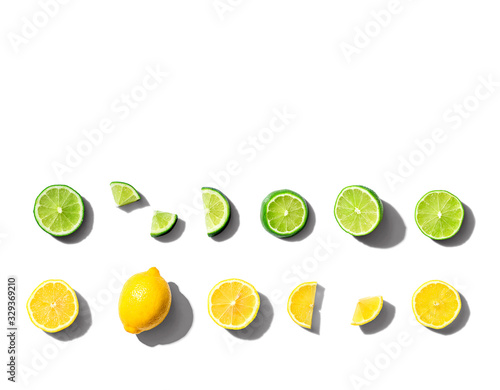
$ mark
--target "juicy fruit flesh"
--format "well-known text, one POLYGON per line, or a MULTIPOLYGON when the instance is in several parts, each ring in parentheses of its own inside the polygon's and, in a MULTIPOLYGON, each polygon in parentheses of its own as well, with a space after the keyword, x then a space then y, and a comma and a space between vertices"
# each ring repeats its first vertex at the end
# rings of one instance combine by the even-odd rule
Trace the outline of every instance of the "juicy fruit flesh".
POLYGON ((420 320, 420 322, 427 326, 439 328, 447 325, 453 321, 458 314, 461 304, 457 291, 440 282, 432 282, 420 289, 414 298, 414 308, 415 314, 420 320))
POLYGON ((460 227, 464 214, 461 203, 456 197, 449 193, 437 191, 428 194, 421 200, 417 206, 416 215, 416 221, 420 228, 428 235, 434 238, 445 238, 450 237, 456 233, 460 227))
POLYGON ((202 196, 205 212, 205 219, 207 230, 210 233, 217 229, 220 225, 224 223, 227 216, 226 203, 221 199, 221 195, 215 193, 211 191, 204 190, 202 196))
POLYGON ((123 183, 112 183, 112 192, 115 203, 119 206, 127 205, 136 201, 140 199, 136 192, 130 185, 123 183))
POLYGON ((68 287, 60 282, 55 281, 53 282, 47 282, 37 289, 33 294, 28 304, 28 308, 30 312, 32 320, 39 326, 46 331, 54 331, 61 330, 72 323, 78 313, 78 303, 75 295, 73 291, 68 289, 68 287))
POLYGON ((359 300, 356 307, 352 322, 353 325, 362 325, 367 323, 371 321, 376 318, 382 309, 383 301, 382 297, 370 297, 368 298, 364 298, 359 300))
POLYGON ((267 207, 267 218, 269 225, 272 229, 281 233, 289 233, 294 231, 302 225, 305 215, 305 210, 302 202, 294 196, 286 194, 279 195, 270 201, 267 207))
POLYGON ((295 322, 304 327, 311 328, 317 283, 308 283, 300 286, 292 292, 289 298, 288 307, 289 314, 295 322))
POLYGON ((369 232, 379 220, 379 209, 377 203, 369 193, 358 188, 349 188, 344 191, 337 201, 335 212, 339 222, 347 231, 355 233, 360 233, 369 232))
POLYGON ((39 223, 43 225, 46 229, 55 234, 58 234, 71 231, 80 224, 83 217, 83 210, 81 198, 69 189, 65 187, 55 187, 49 189, 43 194, 39 198, 37 202, 36 211, 39 223))
POLYGON ((254 318, 259 307, 260 302, 258 294, 254 288, 242 281, 235 280, 222 283, 213 291, 209 298, 209 308, 212 318, 220 325, 226 328, 233 329, 241 328, 247 326, 254 318))
POLYGON ((168 284, 160 275, 159 271, 153 267, 147 271, 134 275, 125 282, 119 300, 119 315, 125 330, 130 333, 137 334, 152 329, 161 323, 165 318, 170 310, 171 302, 171 292, 168 284))
POLYGON ((155 211, 152 222, 151 231, 152 234, 159 234, 163 232, 169 228, 175 220, 176 215, 169 213, 165 212, 155 211))

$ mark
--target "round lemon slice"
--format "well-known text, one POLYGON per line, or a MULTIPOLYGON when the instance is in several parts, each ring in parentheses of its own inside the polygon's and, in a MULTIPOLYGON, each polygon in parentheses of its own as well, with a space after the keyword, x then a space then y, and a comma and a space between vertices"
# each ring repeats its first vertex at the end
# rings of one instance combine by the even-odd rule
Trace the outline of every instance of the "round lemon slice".
POLYGON ((27 304, 27 310, 33 324, 46 332, 53 333, 60 331, 70 326, 75 320, 79 312, 79 306, 77 297, 75 291, 65 282, 61 280, 47 280, 39 285, 33 292, 29 298, 27 304))
POLYGON ((460 295, 456 289, 447 283, 437 280, 432 280, 425 283, 418 288, 413 295, 412 304, 414 315, 419 323, 427 327, 435 329, 441 329, 449 325, 456 319, 461 309, 461 300, 460 295))
POLYGON ((220 282, 211 289, 208 298, 208 311, 210 316, 215 323, 224 328, 236 330, 245 328, 254 320, 259 310, 260 304, 260 298, 258 292, 251 284, 239 279, 229 279, 220 282))

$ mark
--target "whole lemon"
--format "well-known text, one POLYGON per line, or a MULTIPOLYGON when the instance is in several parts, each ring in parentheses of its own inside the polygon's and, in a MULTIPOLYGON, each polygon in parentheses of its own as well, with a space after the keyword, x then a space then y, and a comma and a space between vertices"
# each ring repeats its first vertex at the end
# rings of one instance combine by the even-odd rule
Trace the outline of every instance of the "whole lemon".
POLYGON ((127 280, 123 287, 119 300, 119 315, 122 323, 126 331, 130 333, 137 334, 151 329, 159 325, 165 318, 170 310, 171 302, 171 292, 168 284, 160 274, 157 268, 151 267, 148 271, 136 274, 127 280))

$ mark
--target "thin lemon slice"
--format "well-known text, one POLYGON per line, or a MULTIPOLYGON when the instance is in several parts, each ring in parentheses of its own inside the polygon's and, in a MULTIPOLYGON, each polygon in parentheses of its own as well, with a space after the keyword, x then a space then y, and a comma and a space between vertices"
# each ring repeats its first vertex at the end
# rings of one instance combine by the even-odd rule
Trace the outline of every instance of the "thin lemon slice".
POLYGON ((432 280, 425 283, 416 290, 413 296, 412 303, 413 311, 416 318, 419 323, 427 327, 435 329, 441 329, 449 325, 456 319, 461 309, 461 300, 460 295, 456 289, 447 283, 437 280, 432 280))
POLYGON ((316 294, 317 282, 307 282, 299 285, 293 290, 289 297, 287 307, 288 313, 295 323, 305 328, 310 329, 311 327, 316 294))
POLYGON ((79 312, 79 306, 77 297, 75 291, 65 282, 61 280, 47 280, 40 284, 33 292, 29 298, 27 304, 27 310, 31 320, 35 326, 49 333, 54 333, 62 330, 70 326, 75 320, 79 312))
POLYGON ((260 305, 260 298, 258 293, 252 285, 240 279, 229 279, 220 282, 211 289, 208 298, 208 308, 209 314, 213 321, 223 328, 236 330, 245 328, 254 320, 258 312, 260 305))
POLYGON ((370 322, 376 318, 379 314, 383 306, 383 296, 376 296, 374 297, 369 297, 360 299, 357 304, 351 325, 363 325, 370 322))

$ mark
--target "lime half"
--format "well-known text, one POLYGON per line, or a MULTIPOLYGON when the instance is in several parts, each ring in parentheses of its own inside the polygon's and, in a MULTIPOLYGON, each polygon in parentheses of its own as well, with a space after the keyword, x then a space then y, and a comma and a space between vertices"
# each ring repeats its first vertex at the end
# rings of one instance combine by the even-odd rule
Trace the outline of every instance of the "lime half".
POLYGON ((84 204, 81 196, 75 190, 68 186, 64 185, 51 185, 43 190, 36 199, 34 207, 34 216, 39 226, 48 233, 54 236, 66 236, 76 231, 82 223, 84 218, 84 204))
POLYGON ((381 200, 374 191, 366 187, 357 185, 353 185, 345 188, 341 191, 336 200, 334 210, 334 214, 337 221, 341 228, 348 233, 354 236, 363 236, 372 232, 379 224, 383 217, 383 206, 381 200))
POLYGON ((139 194, 134 187, 129 184, 122 182, 114 181, 110 183, 110 184, 115 202, 118 206, 123 206, 137 201, 141 199, 139 194))
POLYGON ((223 193, 216 189, 208 187, 202 187, 202 197, 205 213, 205 219, 208 237, 212 237, 220 233, 228 224, 231 214, 230 205, 228 200, 223 193))
POLYGON ((443 240, 453 237, 459 230, 462 224, 464 217, 464 209, 462 204, 458 198, 447 191, 441 190, 435 190, 427 193, 420 199, 416 206, 415 213, 415 220, 417 225, 424 235, 436 240, 443 240))
POLYGON ((272 192, 263 201, 261 207, 261 222, 263 226, 269 233, 282 238, 293 236, 302 230, 306 224, 308 217, 308 208, 307 203, 304 198, 294 191, 284 189, 272 192))
POLYGON ((177 215, 166 212, 154 211, 151 228, 151 237, 158 237, 163 235, 169 232, 173 228, 177 221, 177 215))

